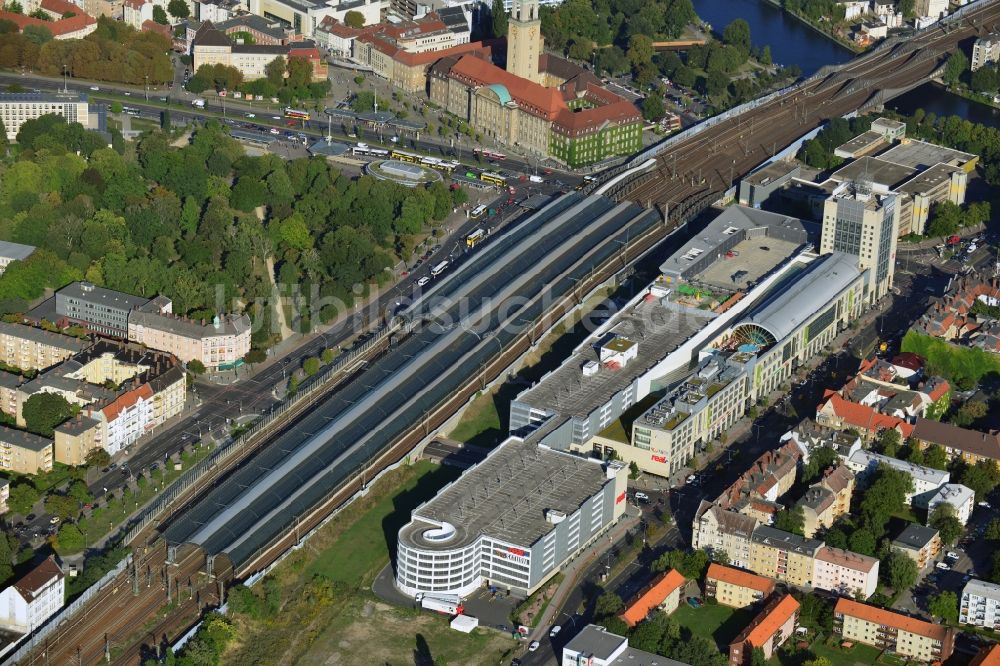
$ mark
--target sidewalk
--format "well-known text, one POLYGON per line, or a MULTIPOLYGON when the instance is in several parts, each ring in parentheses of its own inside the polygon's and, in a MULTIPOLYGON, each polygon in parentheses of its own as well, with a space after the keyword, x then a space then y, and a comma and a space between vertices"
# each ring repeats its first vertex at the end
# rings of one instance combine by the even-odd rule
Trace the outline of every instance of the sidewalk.
POLYGON ((580 553, 563 569, 564 579, 549 602, 530 635, 528 640, 538 640, 547 634, 548 628, 558 614, 569 593, 577 586, 580 575, 585 573, 593 563, 619 540, 632 528, 638 526, 641 510, 633 514, 634 507, 628 506, 625 513, 616 525, 580 553))

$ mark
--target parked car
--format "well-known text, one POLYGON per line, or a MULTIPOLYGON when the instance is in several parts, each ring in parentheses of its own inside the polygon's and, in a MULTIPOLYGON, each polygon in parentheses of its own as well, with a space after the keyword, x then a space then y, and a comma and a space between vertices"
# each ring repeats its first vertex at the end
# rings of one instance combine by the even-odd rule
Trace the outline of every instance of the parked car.
POLYGON ((992 508, 989 502, 985 501, 981 501, 977 503, 979 507, 990 509, 991 508, 992 508))
POLYGON ((647 502, 651 499, 650 498, 646 493, 642 492, 636 492, 635 495, 636 500, 640 501, 647 502))
POLYGON ((557 636, 561 630, 561 626, 560 625, 556 625, 551 628, 551 629, 549 633, 549 638, 553 638, 557 636))
POLYGON ((540 646, 539 640, 538 642, 537 640, 530 643, 528 648, 529 652, 533 652, 537 651, 540 646))
POLYGON ((960 556, 955 552, 953 551, 949 551, 945 554, 946 559, 954 560, 958 560, 960 556))
POLYGON ((939 562, 935 565, 937 569, 944 570, 949 570, 952 568, 947 563, 943 562, 939 562))

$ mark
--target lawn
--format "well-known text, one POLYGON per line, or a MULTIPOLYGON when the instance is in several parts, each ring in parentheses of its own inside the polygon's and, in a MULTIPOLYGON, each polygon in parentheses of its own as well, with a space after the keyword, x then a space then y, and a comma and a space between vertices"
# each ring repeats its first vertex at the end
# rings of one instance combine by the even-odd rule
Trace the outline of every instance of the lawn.
MULTIPOLYGON (((822 639, 818 639, 810 646, 810 650, 816 657, 825 657, 836 665, 851 666, 860 665, 874 665, 878 660, 881 651, 874 647, 855 642, 853 647, 848 649, 827 645, 822 639)), ((835 636, 833 640, 840 642, 835 636)))
POLYGON ((258 619, 234 614, 240 640, 228 649, 222 663, 241 664, 397 664, 401 663, 471 665, 509 660, 516 643, 506 634, 481 628, 467 636, 453 631, 444 616, 389 605, 374 596, 369 585, 388 561, 398 528, 408 521, 412 509, 433 495, 457 474, 457 470, 422 461, 392 471, 373 485, 368 495, 349 505, 271 572, 281 596, 281 607, 273 617, 258 619))
POLYGON ((458 423, 449 435, 451 439, 465 443, 480 443, 498 436, 501 431, 500 417, 496 406, 495 397, 492 392, 484 392, 479 394, 465 410, 458 423))
POLYGON ((1000 372, 1000 361, 996 355, 978 348, 959 346, 940 339, 908 331, 902 340, 901 351, 916 353, 927 360, 928 368, 931 373, 941 375, 950 381, 954 387, 956 380, 967 379, 977 383, 985 374, 1000 372))
POLYGON ((684 601, 672 617, 681 626, 690 630, 692 634, 713 639, 717 644, 727 649, 730 643, 749 623, 754 618, 754 613, 747 609, 735 609, 719 604, 706 604, 696 610, 684 601))
POLYGON ((456 476, 458 471, 423 460, 413 464, 403 483, 394 489, 394 494, 384 495, 352 524, 345 528, 336 542, 318 554, 316 558, 306 569, 307 576, 321 575, 334 581, 349 583, 353 585, 368 585, 390 559, 390 544, 394 543, 399 529, 409 521, 412 509, 433 497, 442 485, 456 476))

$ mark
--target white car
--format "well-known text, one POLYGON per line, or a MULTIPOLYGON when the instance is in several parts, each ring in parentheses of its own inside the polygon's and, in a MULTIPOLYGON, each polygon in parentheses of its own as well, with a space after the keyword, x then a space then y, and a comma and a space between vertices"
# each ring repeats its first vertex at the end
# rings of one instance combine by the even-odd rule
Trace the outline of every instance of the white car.
POLYGON ((539 641, 535 640, 537 641, 533 641, 529 644, 528 651, 531 652, 537 651, 540 646, 540 645, 539 641))
POLYGON ((981 501, 977 503, 979 507, 990 509, 991 507, 990 503, 986 501, 981 501))
POLYGON ((646 493, 642 492, 636 492, 635 495, 636 500, 641 501, 649 501, 649 497, 646 493))
POLYGON ((688 476, 686 480, 688 484, 689 483, 693 483, 697 481, 697 477, 693 474, 688 476))
POLYGON ((937 569, 944 570, 950 570, 951 568, 947 563, 943 562, 939 562, 935 565, 937 569))
POLYGON ((89 90, 90 89, 92 91, 98 91, 101 89, 97 86, 90 86, 89 90))
POLYGON ((551 629, 549 633, 549 638, 553 638, 557 636, 561 630, 561 626, 560 625, 556 625, 551 628, 551 629))
POLYGON ((280 133, 280 131, 276 128, 271 128, 269 131, 269 133, 275 135, 279 135, 280 133))
POLYGON ((282 120, 283 119, 279 116, 272 116, 272 119, 278 121, 282 120))
POLYGON ((953 551, 949 551, 945 554, 946 559, 952 560, 956 560, 960 559, 959 555, 955 552, 953 551))
POLYGON ((422 286, 424 286, 430 282, 430 278, 426 276, 420 278, 417 282, 418 286, 424 287, 422 286))
POLYGON ((256 117, 257 116, 253 113, 247 113, 246 112, 245 117, 251 119, 256 117))

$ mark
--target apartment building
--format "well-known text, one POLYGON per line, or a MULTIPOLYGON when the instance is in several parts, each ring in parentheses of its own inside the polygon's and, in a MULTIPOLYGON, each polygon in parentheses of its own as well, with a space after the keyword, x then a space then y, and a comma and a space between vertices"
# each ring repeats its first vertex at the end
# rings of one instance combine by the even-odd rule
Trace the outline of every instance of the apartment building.
POLYGON ((0 274, 1 276, 10 263, 14 261, 23 260, 27 259, 36 249, 34 246, 5 241, 0 241, 0 274))
POLYGON ((963 525, 967 524, 974 508, 975 500, 975 492, 970 488, 961 484, 944 484, 928 498, 927 496, 915 498, 918 507, 926 507, 929 518, 938 506, 944 504, 951 506, 955 516, 963 525))
POLYGON ((904 553, 914 560, 920 570, 933 563, 934 559, 941 549, 942 544, 938 530, 911 522, 890 544, 891 550, 904 553))
POLYGON ((707 501, 701 501, 692 524, 692 550, 702 549, 714 554, 725 552, 729 562, 738 567, 751 568, 751 538, 758 523, 757 518, 727 510, 707 501))
POLYGON ((716 599, 720 604, 735 608, 744 608, 757 603, 771 596, 775 588, 775 581, 769 578, 716 563, 711 563, 708 568, 705 579, 705 597, 716 599))
POLYGON ((906 474, 912 479, 912 490, 907 495, 906 500, 908 504, 912 504, 914 497, 936 490, 950 481, 950 475, 948 471, 935 469, 918 465, 865 450, 860 450, 851 455, 846 461, 846 465, 858 478, 863 479, 874 473, 882 465, 886 465, 891 468, 906 474))
POLYGON ((90 341, 69 336, 22 324, 0 322, 0 363, 17 368, 23 371, 43 370, 61 362, 89 346, 90 341))
POLYGON ((927 17, 936 20, 947 14, 949 6, 948 0, 916 0, 914 6, 914 11, 917 17, 927 17))
POLYGON ((922 448, 935 443, 943 448, 950 459, 959 457, 970 465, 987 460, 1000 461, 1000 434, 979 431, 929 419, 918 419, 913 430, 913 437, 922 448))
POLYGON ((8 505, 10 489, 9 481, 5 478, 0 478, 0 514, 6 513, 9 509, 8 505))
POLYGON ((777 649, 793 635, 799 611, 800 605, 790 594, 772 598, 751 623, 733 641, 729 647, 729 666, 750 666, 754 649, 761 649, 765 658, 770 659, 777 649))
POLYGON ((0 412, 12 416, 17 415, 17 389, 24 380, 22 376, 10 372, 0 371, 0 412))
MULTIPOLYGON (((6 131, 8 141, 15 141, 22 124, 28 120, 35 119, 43 115, 54 114, 63 116, 68 123, 77 122, 85 128, 90 128, 89 104, 85 95, 73 93, 0 93, 0 118, 6 131)), ((22 17, 43 25, 52 23, 29 17, 22 17)), ((4 12, 4 19, 9 14, 4 12)))
POLYGON ((971 71, 975 71, 989 64, 997 62, 1000 58, 1000 34, 994 33, 983 37, 977 38, 973 45, 972 56, 970 62, 971 71))
POLYGON ((277 58, 300 58, 309 62, 312 68, 312 80, 324 80, 327 76, 327 63, 321 57, 315 44, 310 41, 291 42, 287 44, 243 44, 235 43, 224 33, 219 30, 209 21, 205 21, 196 32, 192 45, 192 68, 196 70, 203 65, 221 64, 235 68, 241 72, 246 80, 265 79, 267 66, 277 58))
POLYGON ((20 474, 36 474, 51 471, 53 467, 53 457, 52 440, 21 430, 0 426, 0 469, 6 470, 20 474))
POLYGON ((797 505, 802 508, 804 517, 804 536, 812 538, 818 530, 829 528, 839 517, 848 513, 855 485, 854 475, 846 465, 841 464, 836 467, 825 470, 821 479, 809 488, 797 505))
POLYGON ((955 629, 935 624, 844 598, 837 600, 834 610, 835 631, 846 640, 861 642, 902 656, 928 662, 943 662, 950 657, 954 649, 955 629))
POLYGON ((814 562, 813 587, 856 598, 869 598, 876 590, 878 582, 879 562, 876 558, 824 545, 816 553, 814 562))
POLYGON ((822 234, 820 252, 824 254, 835 251, 843 252, 856 257, 861 270, 870 269, 870 281, 865 286, 866 300, 877 300, 889 292, 893 283, 894 265, 899 224, 898 197, 887 190, 875 192, 869 184, 855 183, 843 183, 836 187, 824 205, 822 234))
POLYGON ((982 580, 973 579, 968 581, 963 589, 959 606, 959 621, 962 623, 986 628, 994 631, 1000 629, 1000 585, 982 580))
POLYGON ((634 600, 628 604, 621 616, 622 620, 630 627, 634 627, 645 619, 653 610, 658 609, 668 614, 672 613, 678 608, 684 587, 687 581, 678 571, 672 569, 657 578, 648 588, 638 594, 634 600))
POLYGON ((128 322, 128 339, 153 349, 175 355, 183 364, 197 359, 207 368, 212 370, 231 367, 241 363, 244 356, 251 350, 251 323, 248 315, 216 315, 210 323, 196 321, 164 312, 151 312, 145 309, 131 311, 128 322))
POLYGON ((817 553, 823 545, 821 541, 806 538, 762 524, 755 529, 751 538, 750 566, 746 567, 758 574, 798 586, 813 586, 814 562, 817 553))
POLYGON ((29 634, 43 624, 65 604, 65 576, 51 557, 44 560, 37 566, 0 593, 0 627, 8 631, 21 635, 29 634))

